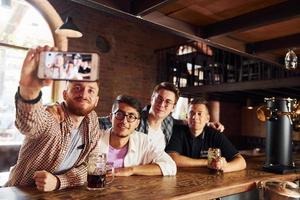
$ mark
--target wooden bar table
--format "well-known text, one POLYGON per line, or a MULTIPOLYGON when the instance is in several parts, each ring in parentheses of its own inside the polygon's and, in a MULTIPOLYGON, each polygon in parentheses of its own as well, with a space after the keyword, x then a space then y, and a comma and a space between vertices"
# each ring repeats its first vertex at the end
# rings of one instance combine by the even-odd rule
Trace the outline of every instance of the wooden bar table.
MULTIPOLYGON (((0 188, 0 200, 4 199, 7 200, 12 199, 25 200, 29 199, 58 200, 84 199, 88 200, 93 199, 133 199, 133 200, 148 199, 211 199, 239 193, 249 191, 256 188, 256 182, 261 180, 272 179, 293 181, 296 180, 300 180, 300 173, 283 174, 275 174, 262 171, 261 169, 264 162, 264 157, 247 158, 247 169, 242 171, 227 173, 219 175, 211 173, 208 168, 180 168, 176 176, 175 177, 147 176, 116 177, 114 181, 104 189, 100 191, 88 191, 84 186, 51 192, 40 192, 32 187, 14 187, 0 188)), ((296 161, 296 165, 300 166, 300 157, 296 161)))

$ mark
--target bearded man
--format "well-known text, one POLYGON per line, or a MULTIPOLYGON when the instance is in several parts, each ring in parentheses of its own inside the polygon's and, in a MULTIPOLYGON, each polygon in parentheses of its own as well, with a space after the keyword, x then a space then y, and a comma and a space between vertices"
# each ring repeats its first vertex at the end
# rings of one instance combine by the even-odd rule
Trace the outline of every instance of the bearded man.
POLYGON ((45 46, 29 50, 23 63, 19 87, 15 97, 16 103, 16 125, 20 132, 25 135, 25 139, 20 151, 17 163, 10 172, 10 176, 6 186, 26 185, 35 186, 41 191, 50 191, 81 185, 86 181, 86 166, 85 161, 88 155, 92 151, 97 151, 96 146, 100 136, 99 126, 96 113, 92 110, 96 107, 99 98, 98 93, 99 90, 97 82, 68 82, 67 88, 63 93, 64 102, 61 104, 66 117, 63 121, 59 122, 48 112, 42 104, 41 99, 42 95, 41 90, 43 86, 51 84, 51 80, 41 80, 37 78, 37 69, 39 61, 40 53, 44 51, 55 51, 55 49, 45 46))

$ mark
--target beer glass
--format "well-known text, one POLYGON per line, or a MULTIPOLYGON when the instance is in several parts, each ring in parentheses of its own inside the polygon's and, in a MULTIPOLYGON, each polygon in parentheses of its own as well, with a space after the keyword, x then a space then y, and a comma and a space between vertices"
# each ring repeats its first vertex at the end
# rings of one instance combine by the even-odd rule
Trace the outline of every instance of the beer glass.
POLYGON ((213 172, 217 174, 223 173, 221 169, 216 169, 216 164, 221 158, 221 152, 219 148, 209 148, 208 151, 208 168, 212 169, 211 170, 211 172, 213 172))
POLYGON ((107 184, 111 183, 114 179, 114 169, 112 163, 107 163, 107 156, 104 152, 99 154, 93 154, 89 156, 87 170, 87 189, 90 190, 100 190, 105 188, 106 184, 107 184))

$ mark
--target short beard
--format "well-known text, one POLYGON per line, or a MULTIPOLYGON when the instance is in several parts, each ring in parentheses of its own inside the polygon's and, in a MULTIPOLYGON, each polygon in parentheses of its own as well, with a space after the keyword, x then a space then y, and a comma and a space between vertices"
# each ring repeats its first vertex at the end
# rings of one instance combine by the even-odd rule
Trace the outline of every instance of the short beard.
POLYGON ((68 104, 67 102, 67 108, 70 113, 78 116, 85 116, 89 114, 93 109, 94 111, 95 106, 91 106, 86 109, 80 109, 75 106, 71 103, 68 104))

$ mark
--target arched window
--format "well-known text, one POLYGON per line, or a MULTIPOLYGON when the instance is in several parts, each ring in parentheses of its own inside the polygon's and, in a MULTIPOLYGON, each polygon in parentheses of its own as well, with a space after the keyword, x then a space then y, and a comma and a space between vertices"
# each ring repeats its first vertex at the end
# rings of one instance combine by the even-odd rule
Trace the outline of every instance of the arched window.
MULTIPOLYGON (((14 96, 17 89, 23 60, 29 48, 35 47, 38 45, 45 45, 54 46, 54 39, 48 24, 40 13, 31 5, 24 0, 0 0, 0 59, 1 63, 0 68, 0 144, 20 144, 24 140, 22 136, 15 127, 14 123, 15 119, 15 111, 14 96)), ((51 87, 43 88, 43 102, 47 103, 51 102, 51 87)))

